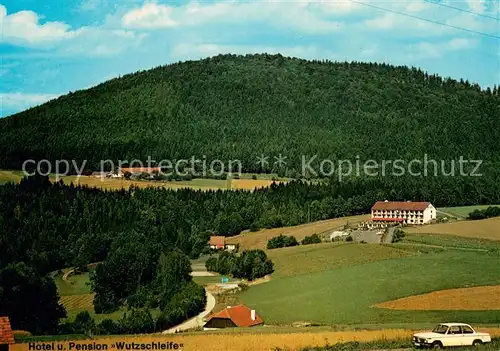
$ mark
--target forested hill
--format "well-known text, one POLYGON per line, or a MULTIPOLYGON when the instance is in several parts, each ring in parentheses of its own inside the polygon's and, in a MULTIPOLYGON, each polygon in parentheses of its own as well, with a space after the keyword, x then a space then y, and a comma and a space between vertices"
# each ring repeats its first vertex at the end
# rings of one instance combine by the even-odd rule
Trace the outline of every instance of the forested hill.
POLYGON ((90 89, 69 94, 40 106, 0 120, 0 168, 18 168, 26 158, 35 158, 88 160, 95 168, 101 159, 125 160, 154 158, 171 160, 206 155, 208 159, 241 159, 246 171, 261 171, 255 161, 257 155, 287 155, 289 173, 298 168, 302 154, 337 159, 354 159, 358 154, 364 159, 410 159, 427 155, 448 159, 464 158, 499 161, 500 148, 495 131, 500 130, 500 97, 497 88, 483 90, 477 85, 429 75, 417 69, 367 63, 339 63, 312 61, 263 54, 245 56, 223 55, 207 59, 174 64, 117 78, 90 89))

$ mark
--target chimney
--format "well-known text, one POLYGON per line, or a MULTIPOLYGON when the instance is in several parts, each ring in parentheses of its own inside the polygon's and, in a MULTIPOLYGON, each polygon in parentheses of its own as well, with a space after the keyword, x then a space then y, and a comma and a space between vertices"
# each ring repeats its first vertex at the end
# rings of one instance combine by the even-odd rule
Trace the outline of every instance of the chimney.
POLYGON ((256 317, 256 313, 255 310, 251 310, 251 317, 252 321, 255 321, 256 317))

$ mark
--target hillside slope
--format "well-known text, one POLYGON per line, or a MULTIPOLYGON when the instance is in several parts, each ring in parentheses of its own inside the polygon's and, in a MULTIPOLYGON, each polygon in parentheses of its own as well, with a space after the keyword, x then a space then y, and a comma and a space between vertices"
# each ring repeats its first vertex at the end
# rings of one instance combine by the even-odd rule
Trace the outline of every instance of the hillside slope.
POLYGON ((315 62, 264 54, 243 56, 223 55, 203 60, 174 64, 117 78, 90 89, 72 93, 40 106, 0 120, 0 168, 19 168, 24 159, 33 158, 88 160, 90 166, 97 166, 101 159, 125 160, 142 159, 176 159, 207 155, 207 159, 242 160, 246 171, 262 171, 256 163, 256 156, 263 153, 272 157, 281 153, 287 157, 289 175, 300 169, 301 155, 319 154, 318 158, 353 159, 358 155, 363 159, 402 159, 422 158, 424 153, 432 157, 447 159, 460 157, 498 161, 500 146, 492 130, 500 130, 500 99, 496 88, 492 91, 481 91, 479 86, 428 75, 419 70, 378 64, 315 62))

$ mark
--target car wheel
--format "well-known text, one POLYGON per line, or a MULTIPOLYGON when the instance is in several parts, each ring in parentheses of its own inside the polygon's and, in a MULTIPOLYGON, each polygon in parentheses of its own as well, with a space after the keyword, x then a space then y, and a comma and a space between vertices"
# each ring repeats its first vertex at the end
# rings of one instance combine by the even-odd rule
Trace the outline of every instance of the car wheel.
POLYGON ((480 346, 482 345, 482 341, 480 340, 474 340, 473 344, 471 345, 476 346, 480 346))
POLYGON ((442 349, 443 347, 441 343, 439 342, 434 342, 433 344, 432 342, 431 348, 436 349, 442 349))

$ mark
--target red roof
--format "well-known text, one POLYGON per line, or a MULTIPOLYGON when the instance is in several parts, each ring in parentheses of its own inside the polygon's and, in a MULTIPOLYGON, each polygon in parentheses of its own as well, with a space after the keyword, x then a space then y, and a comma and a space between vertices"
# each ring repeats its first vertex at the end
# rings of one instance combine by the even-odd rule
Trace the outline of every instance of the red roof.
POLYGON ((14 339, 13 334, 11 328, 10 322, 8 317, 0 317, 0 344, 14 344, 14 339))
POLYGON ((426 209, 432 203, 428 202, 413 202, 407 201, 409 202, 397 201, 377 201, 371 210, 393 210, 416 211, 422 211, 426 209))
POLYGON ((207 322, 214 318, 229 319, 238 327, 248 327, 263 324, 264 322, 260 316, 255 313, 255 320, 252 320, 251 315, 251 309, 244 305, 236 305, 238 306, 229 307, 219 312, 208 317, 207 322))
POLYGON ((378 217, 376 218, 372 218, 373 221, 380 221, 397 222, 402 222, 405 220, 402 218, 384 218, 378 217))
POLYGON ((209 244, 210 246, 214 246, 218 248, 224 248, 225 246, 225 237, 223 236, 211 236, 210 239, 209 244))

